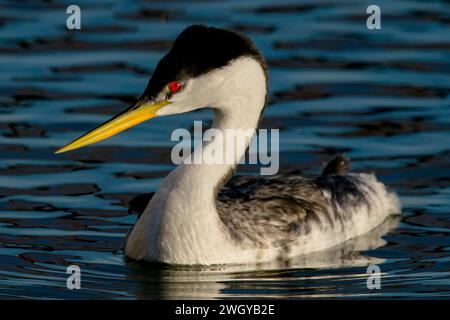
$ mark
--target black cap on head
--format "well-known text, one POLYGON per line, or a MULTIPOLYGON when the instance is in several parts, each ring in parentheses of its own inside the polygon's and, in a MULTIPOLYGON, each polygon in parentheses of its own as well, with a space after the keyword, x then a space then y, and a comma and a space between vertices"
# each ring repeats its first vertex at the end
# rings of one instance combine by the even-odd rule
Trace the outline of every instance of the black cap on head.
POLYGON ((249 56, 260 62, 265 71, 266 69, 266 64, 263 57, 251 40, 246 37, 235 32, 201 25, 194 25, 185 29, 176 39, 173 46, 167 55, 162 58, 158 64, 150 80, 144 93, 146 97, 154 97, 170 82, 176 80, 181 80, 198 76, 206 73, 210 71, 227 65, 230 61, 243 56, 249 56))

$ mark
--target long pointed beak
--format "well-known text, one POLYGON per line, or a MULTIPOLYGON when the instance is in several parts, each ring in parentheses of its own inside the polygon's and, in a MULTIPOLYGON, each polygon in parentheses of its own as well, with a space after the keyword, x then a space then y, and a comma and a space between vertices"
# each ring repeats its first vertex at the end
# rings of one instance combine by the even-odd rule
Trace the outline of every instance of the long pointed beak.
POLYGON ((171 103, 167 101, 156 102, 151 102, 145 103, 139 102, 134 106, 128 109, 89 132, 56 151, 56 154, 76 149, 101 141, 119 133, 127 129, 152 118, 156 116, 156 112, 161 108, 171 103))

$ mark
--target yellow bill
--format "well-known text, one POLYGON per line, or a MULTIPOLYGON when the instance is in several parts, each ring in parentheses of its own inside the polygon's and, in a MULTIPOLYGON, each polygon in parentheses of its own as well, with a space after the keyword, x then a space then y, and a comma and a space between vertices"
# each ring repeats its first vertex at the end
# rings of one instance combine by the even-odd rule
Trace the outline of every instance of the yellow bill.
POLYGON ((156 116, 156 112, 161 108, 171 103, 167 101, 162 101, 155 103, 151 102, 147 103, 139 103, 135 106, 118 115, 96 128, 56 151, 56 154, 76 149, 101 141, 119 133, 127 129, 152 118, 156 116))

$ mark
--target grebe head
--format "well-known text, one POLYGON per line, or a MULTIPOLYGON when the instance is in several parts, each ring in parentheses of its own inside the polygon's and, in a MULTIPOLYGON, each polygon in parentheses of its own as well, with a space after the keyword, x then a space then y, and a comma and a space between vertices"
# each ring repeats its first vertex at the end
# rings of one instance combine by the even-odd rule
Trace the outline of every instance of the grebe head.
POLYGON ((184 30, 175 41, 172 48, 159 62, 143 94, 133 106, 103 124, 60 149, 55 152, 60 153, 80 148, 103 140, 151 118, 159 116, 182 113, 205 107, 222 108, 226 109, 227 101, 232 101, 237 95, 247 95, 250 100, 256 97, 261 101, 261 112, 267 95, 267 86, 266 63, 260 52, 248 38, 232 31, 198 25, 194 25, 184 30))

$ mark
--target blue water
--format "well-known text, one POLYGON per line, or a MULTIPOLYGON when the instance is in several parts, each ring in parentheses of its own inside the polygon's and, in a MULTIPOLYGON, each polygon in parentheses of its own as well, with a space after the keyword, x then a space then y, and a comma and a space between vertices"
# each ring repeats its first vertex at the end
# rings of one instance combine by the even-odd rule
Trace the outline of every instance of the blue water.
MULTIPOLYGON (((65 25, 67 1, 2 1, 0 5, 0 298, 87 298, 241 298, 246 297, 317 298, 450 298, 450 98, 450 8, 447 3, 438 1, 378 1, 382 14, 382 30, 367 30, 365 23, 367 2, 361 1, 163 1, 76 1, 82 11, 82 30, 68 32, 65 25), (208 110, 157 119, 92 147, 57 156, 53 154, 56 149, 127 107, 144 89, 155 65, 181 30, 195 22, 238 30, 250 36, 262 50, 269 63, 271 100, 261 125, 265 128, 280 128, 281 172, 298 172, 315 176, 335 153, 344 152, 352 161, 352 170, 375 172, 380 179, 398 192, 403 206, 402 216, 388 221, 373 232, 329 251, 278 264, 253 267, 226 266, 211 268, 187 268, 140 264, 124 260, 122 241, 137 217, 128 210, 131 200, 140 194, 155 191, 160 181, 173 167, 170 161, 170 134, 174 128, 191 128, 194 120, 212 118, 208 110), (67 290, 66 266, 78 264, 82 271, 82 290, 67 290), (378 264, 382 273, 380 290, 369 290, 366 285, 368 264, 378 264)), ((239 173, 258 173, 257 166, 245 166, 239 173)))

